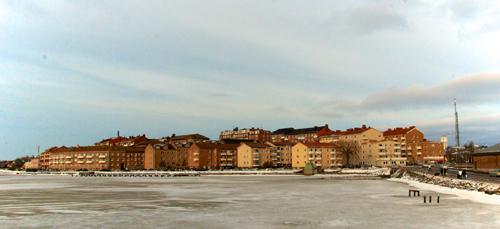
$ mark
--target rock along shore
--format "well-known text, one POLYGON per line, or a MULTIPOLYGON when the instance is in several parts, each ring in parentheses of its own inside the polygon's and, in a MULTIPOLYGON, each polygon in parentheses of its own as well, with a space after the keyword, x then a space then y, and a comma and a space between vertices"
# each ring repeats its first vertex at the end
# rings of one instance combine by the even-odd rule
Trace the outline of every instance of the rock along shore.
POLYGON ((416 170, 405 168, 400 168, 391 175, 392 178, 415 181, 422 183, 437 185, 445 187, 454 188, 462 190, 484 192, 487 194, 495 194, 500 195, 500 186, 499 184, 482 181, 464 180, 455 179, 448 177, 436 176, 432 175, 416 170))

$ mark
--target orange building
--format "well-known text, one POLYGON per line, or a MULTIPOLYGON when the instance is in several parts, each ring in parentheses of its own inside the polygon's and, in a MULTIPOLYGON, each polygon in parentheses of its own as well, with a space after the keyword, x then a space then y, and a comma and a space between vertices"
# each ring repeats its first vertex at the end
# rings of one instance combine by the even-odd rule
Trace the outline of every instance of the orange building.
POLYGON ((201 168, 205 169, 220 168, 234 168, 236 161, 236 151, 239 144, 228 144, 206 143, 198 142, 193 144, 188 150, 188 168, 201 168))

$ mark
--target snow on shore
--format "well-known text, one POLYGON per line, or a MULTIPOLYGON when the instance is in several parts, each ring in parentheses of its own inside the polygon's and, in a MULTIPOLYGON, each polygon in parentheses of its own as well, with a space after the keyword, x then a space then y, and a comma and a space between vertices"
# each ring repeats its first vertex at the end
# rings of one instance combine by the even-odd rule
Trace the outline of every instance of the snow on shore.
POLYGON ((391 181, 407 183, 411 186, 421 189, 433 191, 441 193, 451 194, 480 203, 484 203, 500 205, 500 185, 495 183, 484 182, 468 180, 459 180, 446 177, 434 176, 418 171, 410 171, 405 169, 401 169, 394 173, 392 178, 387 180, 391 181), (485 194, 485 192, 490 194, 485 194))

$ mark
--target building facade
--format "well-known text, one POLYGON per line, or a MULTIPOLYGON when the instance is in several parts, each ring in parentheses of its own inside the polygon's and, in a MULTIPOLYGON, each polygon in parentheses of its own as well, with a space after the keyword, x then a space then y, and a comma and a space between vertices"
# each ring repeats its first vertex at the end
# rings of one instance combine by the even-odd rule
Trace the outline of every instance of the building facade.
POLYGON ((230 130, 222 131, 220 135, 219 140, 230 139, 251 140, 253 140, 258 141, 262 143, 266 141, 270 141, 271 139, 271 131, 261 129, 257 128, 257 129, 253 128, 247 129, 240 129, 236 128, 232 130, 230 130))
POLYGON ((312 163, 315 167, 319 167, 326 168, 340 166, 342 162, 342 156, 337 153, 336 149, 337 145, 333 143, 296 143, 292 148, 292 168, 304 168, 308 162, 312 163))

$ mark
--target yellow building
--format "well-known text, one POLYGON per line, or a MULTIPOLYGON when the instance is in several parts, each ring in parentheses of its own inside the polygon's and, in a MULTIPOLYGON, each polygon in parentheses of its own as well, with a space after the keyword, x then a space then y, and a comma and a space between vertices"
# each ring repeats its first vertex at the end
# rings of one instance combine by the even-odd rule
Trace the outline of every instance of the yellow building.
POLYGON ((380 141, 372 141, 362 144, 361 148, 361 152, 359 158, 360 164, 372 166, 390 167, 394 165, 401 166, 405 166, 407 162, 407 158, 402 155, 401 147, 401 143, 396 141, 390 140, 382 140, 380 141))
POLYGON ((337 141, 353 142, 357 143, 360 148, 360 151, 357 156, 352 157, 350 160, 350 164, 356 164, 360 165, 369 162, 373 164, 375 160, 379 156, 374 154, 368 155, 370 151, 373 153, 378 152, 371 149, 371 143, 371 142, 383 140, 384 138, 383 133, 373 128, 363 125, 361 128, 356 128, 348 129, 339 133, 339 140, 337 141))
POLYGON ((296 143, 292 148, 292 168, 304 168, 309 161, 317 167, 321 167, 325 168, 337 166, 341 164, 341 159, 336 153, 336 144, 330 143, 296 143))
POLYGON ((237 147, 237 167, 242 168, 252 168, 263 167, 267 164, 271 163, 272 166, 277 166, 277 154, 274 149, 273 146, 265 144, 258 143, 254 143, 244 142, 246 143, 241 143, 241 145, 237 147))

